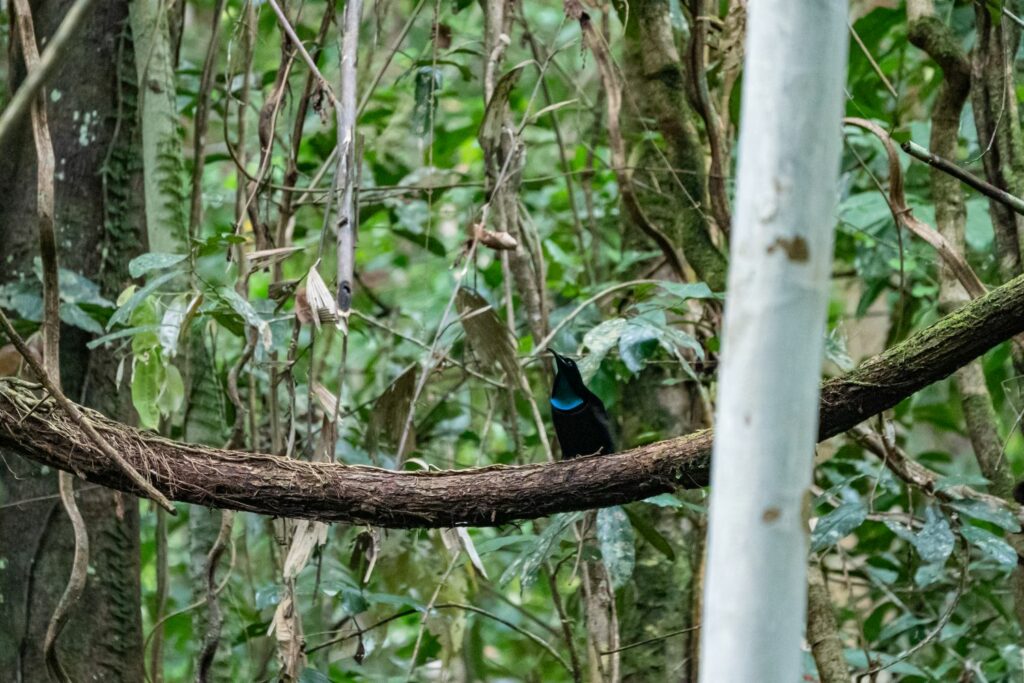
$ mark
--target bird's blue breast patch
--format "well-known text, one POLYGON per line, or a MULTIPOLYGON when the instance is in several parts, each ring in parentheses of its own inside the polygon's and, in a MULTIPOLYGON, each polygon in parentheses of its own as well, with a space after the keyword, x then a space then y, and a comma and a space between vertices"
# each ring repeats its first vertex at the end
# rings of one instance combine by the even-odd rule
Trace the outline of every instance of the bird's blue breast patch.
POLYGON ((577 397, 567 400, 563 400, 553 396, 550 400, 551 405, 556 408, 564 411, 571 410, 579 406, 583 403, 583 400, 577 397))

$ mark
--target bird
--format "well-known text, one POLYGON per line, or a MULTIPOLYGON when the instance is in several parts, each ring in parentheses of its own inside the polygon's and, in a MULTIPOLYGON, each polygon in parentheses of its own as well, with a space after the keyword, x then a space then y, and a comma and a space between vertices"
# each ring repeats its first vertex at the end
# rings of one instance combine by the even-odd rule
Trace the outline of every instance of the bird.
POLYGON ((552 419, 564 459, 588 455, 613 453, 616 449, 612 438, 609 418, 602 400, 585 386, 579 369, 574 361, 549 349, 555 361, 556 373, 550 398, 552 419))

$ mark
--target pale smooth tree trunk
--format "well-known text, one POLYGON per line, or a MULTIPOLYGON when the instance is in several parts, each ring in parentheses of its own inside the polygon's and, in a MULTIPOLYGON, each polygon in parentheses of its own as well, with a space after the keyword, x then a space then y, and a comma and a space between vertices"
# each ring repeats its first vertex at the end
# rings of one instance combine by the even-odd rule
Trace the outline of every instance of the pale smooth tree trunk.
POLYGON ((805 625, 807 532, 802 510, 810 478, 818 418, 818 392, 831 264, 847 42, 847 4, 820 0, 760 0, 750 3, 738 160, 737 210, 733 230, 713 465, 709 547, 702 625, 701 681, 708 683, 790 683, 801 679, 801 634, 805 625))

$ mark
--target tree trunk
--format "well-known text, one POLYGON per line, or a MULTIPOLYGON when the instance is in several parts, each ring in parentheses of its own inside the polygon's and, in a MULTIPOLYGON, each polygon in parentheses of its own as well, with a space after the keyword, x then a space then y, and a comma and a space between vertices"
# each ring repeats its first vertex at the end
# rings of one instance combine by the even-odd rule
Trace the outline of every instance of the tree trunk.
MULTIPOLYGON (((113 300, 127 283, 126 262, 141 250, 139 191, 131 50, 122 49, 129 3, 118 1, 97 4, 72 44, 67 63, 47 87, 50 126, 57 163, 56 188, 56 221, 60 267, 80 273, 100 285, 105 297, 113 300)), ((6 681, 48 681, 41 652, 49 618, 67 583, 73 550, 72 531, 56 497, 57 477, 52 470, 3 451, 4 466, 0 466, 0 562, 0 668, 6 681)), ((73 680, 138 681, 143 679, 139 573, 139 513, 136 498, 78 481, 76 488, 90 539, 90 572, 85 590, 56 646, 60 659, 73 680)), ((23 281, 38 284, 32 269, 39 239, 35 232, 35 152, 28 120, 0 153, 0 186, 5 188, 4 202, 0 203, 1 282, 23 281)), ((128 392, 116 387, 117 359, 100 350, 89 354, 85 346, 88 336, 81 329, 62 326, 61 363, 64 390, 71 397, 117 419, 130 422, 133 416, 128 392)), ((68 1, 33 2, 34 21, 40 44, 55 30, 72 3, 68 1)), ((12 90, 24 75, 24 66, 12 47, 12 90)))
POLYGON ((806 593, 807 531, 802 512, 811 476, 832 253, 833 209, 839 165, 843 78, 847 44, 846 7, 835 4, 793 0, 767 0, 750 4, 741 120, 736 214, 732 243, 712 472, 712 492, 702 634, 700 681, 711 683, 747 682, 788 683, 800 679, 806 593))

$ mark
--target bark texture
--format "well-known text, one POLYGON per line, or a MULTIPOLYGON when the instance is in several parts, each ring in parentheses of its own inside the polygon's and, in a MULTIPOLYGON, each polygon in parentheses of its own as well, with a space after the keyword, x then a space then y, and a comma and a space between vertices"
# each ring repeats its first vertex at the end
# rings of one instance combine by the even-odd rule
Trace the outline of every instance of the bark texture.
MULTIPOLYGON (((56 224, 60 267, 82 274, 100 284, 104 295, 113 299, 126 283, 125 265, 141 248, 135 134, 130 105, 134 66, 119 63, 128 2, 97 3, 72 45, 67 64, 47 86, 50 130, 56 157, 56 224)), ((47 623, 67 581, 73 549, 72 531, 56 498, 57 484, 55 471, 0 447, 0 625, 0 678, 27 682, 48 680, 41 653, 47 623)), ((78 501, 88 529, 92 556, 85 590, 56 646, 61 662, 73 680, 136 681, 143 679, 139 593, 138 503, 134 498, 96 486, 78 485, 78 501)), ((7 190, 0 206, 0 282, 37 284, 32 262, 39 249, 35 227, 35 153, 28 121, 0 152, 0 185, 7 190)), ((62 382, 68 395, 104 413, 130 421, 132 414, 128 393, 115 387, 116 361, 104 353, 87 353, 85 332, 64 325, 61 348, 62 382)), ((71 6, 70 0, 32 2, 38 43, 53 33, 71 6)), ((12 53, 12 87, 25 76, 22 62, 12 53)))

